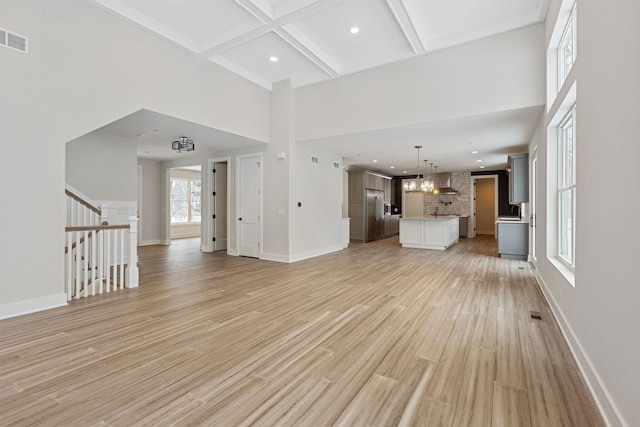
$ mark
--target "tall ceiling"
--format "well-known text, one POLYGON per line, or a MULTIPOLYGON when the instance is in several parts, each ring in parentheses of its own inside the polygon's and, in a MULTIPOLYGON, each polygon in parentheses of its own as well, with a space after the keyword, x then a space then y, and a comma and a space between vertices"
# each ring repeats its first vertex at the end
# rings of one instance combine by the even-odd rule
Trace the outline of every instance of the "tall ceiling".
POLYGON ((268 89, 277 81, 290 79, 295 88, 375 67, 540 22, 544 18, 546 1, 542 0, 249 0, 91 0, 96 4, 190 51, 194 54, 224 67, 268 89), (353 27, 360 29, 355 35, 351 31, 353 27))
MULTIPOLYGON (((546 14, 547 0, 185 0, 87 0, 191 52, 195 56, 223 67, 269 90, 275 82, 289 79, 296 88, 358 72, 541 22, 546 14)), ((440 170, 477 170, 481 164, 488 169, 504 168, 507 153, 525 150, 543 107, 531 107, 517 110, 344 136, 304 142, 331 150, 342 156, 345 163, 397 175, 416 172, 415 140, 439 140, 438 146, 424 147, 426 154, 439 160, 440 170)), ((171 139, 181 135, 200 135, 199 146, 212 150, 255 145, 259 143, 192 124, 146 111, 142 111, 105 127, 104 131, 137 140, 139 157, 166 160, 175 157, 168 147, 171 139)))

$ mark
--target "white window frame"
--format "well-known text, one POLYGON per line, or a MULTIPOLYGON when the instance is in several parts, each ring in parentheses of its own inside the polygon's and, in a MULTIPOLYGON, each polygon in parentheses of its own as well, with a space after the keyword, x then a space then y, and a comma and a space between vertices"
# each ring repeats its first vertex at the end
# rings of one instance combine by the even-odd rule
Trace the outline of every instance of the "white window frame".
POLYGON ((557 240, 557 257, 561 261, 568 267, 575 271, 575 255, 576 215, 576 123, 575 104, 573 104, 558 126, 558 153, 557 186, 557 209, 558 233, 557 240), (567 194, 571 197, 570 212, 570 225, 564 222, 562 196, 567 194), (566 130, 571 122, 571 153, 568 153, 566 134, 566 130), (568 236, 568 249, 566 254, 562 252, 563 244, 563 236, 568 236), (571 167, 570 176, 566 179, 567 167, 571 167), (567 158, 570 154, 571 165, 567 165, 567 158))
POLYGON ((558 68, 557 73, 557 89, 560 90, 567 78, 575 62, 577 55, 577 36, 576 3, 574 3, 560 38, 557 49, 557 64, 558 68), (571 34, 572 61, 569 65, 565 64, 564 57, 564 49, 565 43, 569 35, 570 32, 571 34))
MULTIPOLYGON (((169 209, 170 207, 169 217, 171 225, 188 225, 201 224, 201 217, 199 221, 193 221, 192 206, 192 186, 193 182, 199 182, 201 190, 202 192, 202 184, 201 180, 197 179, 181 178, 175 177, 177 178, 170 178, 169 189, 170 187, 170 202, 169 209), (171 190, 173 186, 172 183, 174 181, 184 181, 189 182, 189 185, 187 193, 187 201, 188 216, 188 221, 184 222, 174 222, 172 218, 173 206, 174 199, 173 197, 173 193, 171 190)), ((201 215, 202 217, 202 196, 200 201, 201 207, 201 215)), ((181 199, 180 202, 184 202, 181 199)))

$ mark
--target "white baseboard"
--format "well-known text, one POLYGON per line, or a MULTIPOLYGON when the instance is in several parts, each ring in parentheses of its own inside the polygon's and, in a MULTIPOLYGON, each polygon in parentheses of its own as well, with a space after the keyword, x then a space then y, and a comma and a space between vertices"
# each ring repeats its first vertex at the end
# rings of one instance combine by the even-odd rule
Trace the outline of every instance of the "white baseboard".
POLYGON ((287 255, 264 253, 259 257, 262 259, 272 261, 288 263, 292 263, 315 257, 343 250, 344 248, 341 242, 341 244, 319 249, 314 250, 292 255, 287 256, 287 255))
POLYGON ((550 307, 555 319, 558 324, 579 368, 607 426, 618 426, 622 427, 627 425, 621 415, 610 394, 604 385, 597 371, 579 341, 563 313, 538 270, 534 267, 535 277, 550 307))
POLYGON ((65 293, 64 293, 22 301, 1 305, 0 306, 0 319, 4 319, 49 309, 67 305, 67 297, 65 293))
POLYGON ((156 240, 144 240, 139 243, 138 246, 144 246, 159 245, 163 244, 164 241, 159 239, 154 239, 156 240))
POLYGON ((268 253, 262 253, 259 258, 263 260, 272 261, 286 263, 290 263, 289 257, 285 255, 268 253))

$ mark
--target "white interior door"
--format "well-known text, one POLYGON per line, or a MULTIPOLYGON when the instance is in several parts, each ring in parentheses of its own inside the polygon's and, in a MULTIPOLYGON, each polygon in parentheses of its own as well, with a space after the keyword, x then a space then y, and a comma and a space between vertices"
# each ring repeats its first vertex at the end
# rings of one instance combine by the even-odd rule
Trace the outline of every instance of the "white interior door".
POLYGON ((227 214, 227 187, 228 173, 227 162, 216 162, 214 165, 214 173, 213 220, 214 251, 227 250, 227 223, 228 219, 227 214))
POLYGON ((261 197, 260 191, 261 187, 261 155, 247 155, 238 157, 238 200, 237 219, 238 241, 238 253, 240 256, 259 257, 261 232, 260 225, 261 197))

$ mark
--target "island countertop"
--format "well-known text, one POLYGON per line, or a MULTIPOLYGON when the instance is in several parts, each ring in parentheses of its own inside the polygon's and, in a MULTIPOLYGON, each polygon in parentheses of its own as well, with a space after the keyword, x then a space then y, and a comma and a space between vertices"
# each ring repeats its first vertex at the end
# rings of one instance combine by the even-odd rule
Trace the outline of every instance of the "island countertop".
POLYGON ((459 219, 460 217, 456 215, 439 215, 437 216, 424 216, 406 217, 400 218, 401 220, 418 221, 445 221, 450 220, 459 219))
POLYGON ((425 249, 444 250, 459 241, 459 216, 453 216, 437 215, 439 216, 414 217, 400 218, 400 236, 399 240, 403 247, 425 249))

